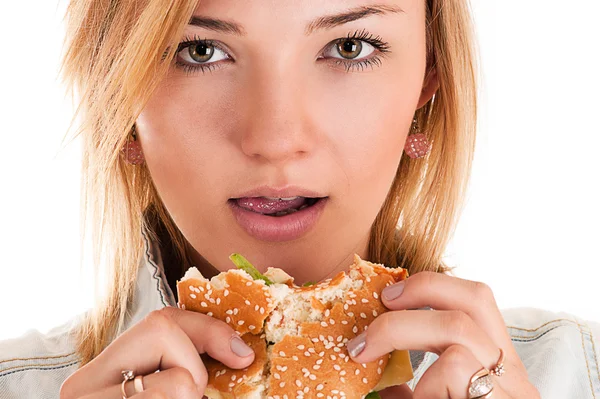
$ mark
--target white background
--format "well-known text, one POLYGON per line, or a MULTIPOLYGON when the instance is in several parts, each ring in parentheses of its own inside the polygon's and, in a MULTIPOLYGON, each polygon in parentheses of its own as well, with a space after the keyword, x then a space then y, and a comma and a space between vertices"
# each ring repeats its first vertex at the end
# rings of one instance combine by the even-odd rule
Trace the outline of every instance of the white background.
MULTIPOLYGON (((446 258, 460 277, 487 282, 493 289, 500 307, 533 306, 556 311, 565 311, 600 322, 599 296, 600 196, 600 130, 598 122, 600 84, 598 51, 600 3, 590 0, 563 2, 543 0, 509 1, 472 0, 482 54, 484 80, 481 89, 481 115, 477 149, 468 203, 446 258)), ((19 335, 31 327, 45 331, 91 306, 91 291, 79 273, 79 142, 60 146, 73 111, 56 77, 61 48, 64 1, 7 1, 2 7, 3 22, 0 26, 0 221, 0 340, 19 335)))

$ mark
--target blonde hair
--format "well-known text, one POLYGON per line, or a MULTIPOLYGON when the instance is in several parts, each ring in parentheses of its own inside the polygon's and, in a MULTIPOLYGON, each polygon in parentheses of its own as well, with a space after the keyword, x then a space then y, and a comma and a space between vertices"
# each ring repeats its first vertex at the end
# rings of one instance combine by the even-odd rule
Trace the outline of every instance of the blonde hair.
MULTIPOLYGON (((137 116, 168 69, 179 39, 197 4, 197 0, 144 0, 127 2, 115 0, 72 1, 67 9, 67 39, 62 73, 68 87, 80 100, 77 112, 80 122, 78 132, 83 140, 82 192, 82 241, 90 227, 96 280, 107 282, 96 287, 96 302, 77 330, 77 350, 83 366, 93 359, 112 341, 123 326, 134 291, 137 271, 144 247, 141 229, 145 228, 157 239, 157 230, 163 231, 179 256, 183 270, 189 266, 189 245, 162 204, 146 167, 127 165, 119 155, 137 116)), ((433 143, 431 154, 420 160, 403 156, 387 198, 372 227, 369 249, 369 260, 395 267, 406 267, 411 275, 426 270, 444 272, 449 270, 441 258, 454 229, 463 203, 470 174, 476 131, 476 91, 474 38, 467 0, 426 0, 427 30, 427 72, 436 70, 440 86, 435 97, 415 113, 421 129, 433 143)))

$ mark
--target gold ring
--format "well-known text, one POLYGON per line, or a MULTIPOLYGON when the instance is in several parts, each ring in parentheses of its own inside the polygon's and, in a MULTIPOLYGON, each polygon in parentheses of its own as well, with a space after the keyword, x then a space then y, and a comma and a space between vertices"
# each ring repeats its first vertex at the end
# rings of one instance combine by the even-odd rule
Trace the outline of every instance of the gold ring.
POLYGON ((490 372, 484 367, 473 375, 470 380, 470 383, 468 389, 468 399, 486 399, 491 397, 494 387, 493 381, 490 372))
POLYGON ((144 391, 143 378, 143 376, 139 375, 135 377, 134 382, 134 388, 136 393, 139 393, 144 391))
POLYGON ((125 384, 129 381, 134 379, 135 378, 133 370, 122 370, 121 373, 123 377, 123 382, 122 380, 121 387, 122 399, 128 399, 125 389, 125 384))
POLYGON ((504 365, 504 360, 505 358, 503 350, 500 347, 500 356, 496 366, 490 371, 490 374, 498 377, 502 376, 505 372, 504 365))

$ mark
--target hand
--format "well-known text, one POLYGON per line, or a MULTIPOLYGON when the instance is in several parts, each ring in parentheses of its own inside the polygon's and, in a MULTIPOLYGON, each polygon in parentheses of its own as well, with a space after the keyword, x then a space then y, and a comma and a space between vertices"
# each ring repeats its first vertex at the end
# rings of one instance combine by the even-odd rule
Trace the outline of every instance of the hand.
POLYGON ((470 380, 473 375, 484 367, 491 371, 496 365, 500 356, 500 347, 505 353, 504 365, 505 374, 499 377, 493 376, 494 386, 490 399, 540 398, 538 391, 528 380, 527 372, 514 348, 491 290, 487 285, 432 272, 420 272, 401 282, 388 287, 382 292, 382 303, 391 310, 376 318, 365 332, 348 343, 348 348, 352 359, 360 363, 370 362, 394 350, 421 350, 435 353, 440 357, 422 376, 413 392, 406 384, 385 389, 380 392, 381 398, 410 399, 467 399, 470 380), (364 349, 356 356, 352 356, 354 347, 358 352, 363 345, 356 345, 365 337, 364 349), (406 310, 422 308, 428 306, 436 310, 406 310), (398 296, 392 300, 394 291, 398 296))
POLYGON ((96 358, 70 376, 63 384, 60 391, 60 399, 121 399, 122 370, 132 369, 136 375, 143 375, 144 393, 135 393, 132 382, 125 383, 127 397, 137 399, 161 398, 184 399, 202 399, 208 378, 206 369, 199 354, 205 353, 231 368, 241 369, 250 365, 254 360, 254 352, 244 343, 230 326, 223 322, 203 314, 168 307, 151 313, 143 320, 129 329, 116 339, 96 358), (233 350, 243 355, 238 356, 233 350))

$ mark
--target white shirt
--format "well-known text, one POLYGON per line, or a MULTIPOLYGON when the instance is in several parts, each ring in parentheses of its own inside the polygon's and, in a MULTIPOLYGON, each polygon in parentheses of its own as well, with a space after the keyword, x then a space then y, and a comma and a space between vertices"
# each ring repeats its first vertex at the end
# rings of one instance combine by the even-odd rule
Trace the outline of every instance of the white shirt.
MULTIPOLYGON (((513 343, 528 372, 529 379, 538 389, 543 399, 600 399, 600 323, 588 322, 566 313, 556 313, 532 308, 506 309, 502 313, 513 343)), ((79 363, 72 331, 80 318, 76 317, 70 322, 55 328, 46 334, 32 329, 19 338, 0 341, 0 399, 33 398, 47 399, 58 398, 61 385, 66 378, 78 369, 79 363)), ((146 255, 141 262, 136 283, 136 289, 130 317, 121 333, 141 320, 150 312, 168 306, 176 306, 176 301, 166 279, 158 245, 150 240, 146 234, 142 232, 145 241, 146 255)), ((415 378, 408 383, 413 389, 429 366, 437 359, 437 355, 427 352, 411 352, 415 378)), ((120 376, 115 376, 115 383, 120 382, 120 376)))

